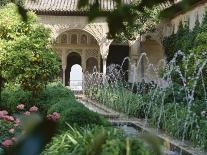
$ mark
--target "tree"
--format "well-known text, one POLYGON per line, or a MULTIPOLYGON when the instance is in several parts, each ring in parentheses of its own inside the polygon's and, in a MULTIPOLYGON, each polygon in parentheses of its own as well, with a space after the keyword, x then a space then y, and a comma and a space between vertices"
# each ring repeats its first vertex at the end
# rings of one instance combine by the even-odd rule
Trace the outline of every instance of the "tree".
POLYGON ((23 89, 31 91, 35 93, 41 90, 47 82, 51 81, 58 75, 59 69, 59 62, 56 53, 52 50, 50 42, 50 29, 45 28, 44 26, 37 23, 36 17, 33 13, 29 12, 27 14, 28 19, 27 22, 23 22, 20 15, 18 13, 18 9, 16 5, 12 4, 8 4, 0 10, 0 48, 1 76, 6 82, 19 83, 23 89))

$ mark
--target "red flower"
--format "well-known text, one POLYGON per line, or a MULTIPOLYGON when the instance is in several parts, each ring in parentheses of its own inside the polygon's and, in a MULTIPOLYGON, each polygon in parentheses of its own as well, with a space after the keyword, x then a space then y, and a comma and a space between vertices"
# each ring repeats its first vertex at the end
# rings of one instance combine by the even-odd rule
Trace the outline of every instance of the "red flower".
POLYGON ((30 112, 34 112, 38 111, 38 108, 36 106, 32 106, 29 110, 30 112))

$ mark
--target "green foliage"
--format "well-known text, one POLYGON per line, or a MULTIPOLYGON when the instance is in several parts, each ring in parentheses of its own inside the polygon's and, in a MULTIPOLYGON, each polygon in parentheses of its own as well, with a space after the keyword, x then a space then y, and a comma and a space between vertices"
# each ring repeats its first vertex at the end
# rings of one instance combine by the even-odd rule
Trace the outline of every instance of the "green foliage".
POLYGON ((115 89, 110 87, 101 87, 99 88, 95 87, 91 87, 91 88, 87 90, 87 93, 90 98, 95 99, 99 102, 105 105, 118 111, 123 112, 129 115, 137 115, 137 117, 142 116, 140 117, 144 117, 144 112, 146 107, 142 106, 145 105, 147 106, 147 104, 140 95, 134 94, 130 92, 128 92, 128 90, 122 87, 119 87, 119 89, 115 89), (128 95, 125 95, 126 94, 128 95))
MULTIPOLYGON (((176 34, 172 34, 171 36, 164 38, 163 45, 165 49, 166 57, 167 55, 167 60, 170 61, 173 57, 177 51, 181 50, 181 51, 186 53, 190 51, 195 44, 194 45, 195 39, 195 34, 194 32, 189 30, 189 27, 187 23, 184 27, 182 23, 180 23, 178 30, 176 34)), ((196 32, 197 30, 196 31, 198 24, 195 29, 196 32)))
POLYGON ((72 125, 85 126, 92 124, 102 125, 106 125, 108 124, 106 120, 98 114, 89 110, 83 105, 75 100, 70 98, 61 98, 60 100, 51 106, 50 107, 47 112, 49 114, 50 114, 54 112, 59 112, 61 115, 60 124, 60 128, 64 128, 68 125, 65 124, 68 123, 72 125))
POLYGON ((76 101, 74 96, 72 92, 67 88, 65 87, 60 83, 51 83, 46 86, 46 87, 39 95, 38 97, 33 97, 31 92, 27 91, 25 91, 19 87, 18 86, 12 87, 7 87, 3 90, 2 94, 1 107, 13 113, 17 113, 18 112, 16 108, 17 104, 22 104, 26 105, 26 109, 34 105, 38 107, 41 114, 45 116, 54 112, 56 112, 60 113, 61 117, 60 122, 60 128, 62 128, 66 126, 65 122, 69 123, 73 125, 74 124, 81 126, 85 126, 88 124, 95 124, 106 125, 108 124, 106 120, 102 117, 96 113, 89 110, 84 106, 80 103, 76 101))
POLYGON ((31 91, 36 92, 40 91, 48 82, 53 80, 57 76, 59 69, 59 64, 58 57, 52 49, 50 43, 50 30, 44 27, 36 22, 36 16, 32 13, 28 11, 28 20, 26 23, 21 20, 21 16, 16 12, 18 12, 17 7, 11 4, 9 4, 1 9, 0 10, 0 19, 1 17, 0 26, 0 49, 1 53, 0 56, 2 77, 8 82, 16 83, 20 84, 23 89, 31 91))
POLYGON ((9 132, 9 129, 13 128, 13 124, 15 123, 7 121, 0 119, 0 127, 1 125, 0 131, 1 135, 0 136, 0 143, 3 143, 1 142, 9 137, 15 136, 14 135, 14 134, 9 132))
POLYGON ((2 94, 2 98, 0 102, 1 102, 1 108, 4 109, 5 109, 12 113, 16 112, 16 106, 19 104, 26 104, 28 106, 32 106, 30 105, 29 104, 31 100, 32 96, 31 92, 27 91, 25 91, 18 86, 12 86, 14 87, 9 86, 9 87, 4 88, 4 91, 3 89, 1 96, 2 94))
MULTIPOLYGON (((85 126, 93 124, 102 125, 106 125, 108 124, 104 118, 102 117, 97 113, 91 111, 84 107, 75 107, 65 110, 61 113, 62 115, 61 124, 63 124, 63 126, 66 126, 65 123, 66 122, 72 125, 85 126)), ((79 104, 81 103, 77 103, 75 104, 79 104)))
POLYGON ((147 118, 149 125, 153 127, 158 128, 163 130, 171 136, 192 141, 196 145, 206 148, 207 140, 206 142, 207 137, 206 130, 207 126, 206 117, 201 115, 205 111, 206 107, 206 102, 203 100, 195 100, 192 104, 190 112, 186 100, 186 96, 183 88, 179 84, 175 84, 163 90, 163 88, 152 89, 149 93, 142 96, 139 94, 134 94, 126 89, 122 87, 92 87, 87 90, 87 95, 93 99, 97 100, 98 102, 107 106, 117 111, 122 112, 131 116, 139 118, 147 118))
POLYGON ((71 129, 53 138, 53 141, 47 146, 45 152, 44 150, 43 155, 54 155, 58 154, 62 155, 66 154, 77 155, 85 154, 83 155, 98 155, 96 154, 103 155, 121 155, 119 154, 126 155, 136 155, 134 154, 146 155, 150 154, 149 149, 139 140, 127 137, 122 134, 119 130, 112 128, 108 128, 98 127, 96 126, 91 129, 92 128, 87 128, 80 130, 71 128, 71 129))
POLYGON ((12 1, 10 0, 0 0, 0 6, 4 6, 12 1))
MULTIPOLYGON (((167 58, 168 61, 172 60, 172 59, 177 51, 181 50, 185 55, 185 57, 179 56, 177 60, 176 59, 176 64, 180 69, 180 70, 183 74, 185 79, 188 86, 191 87, 193 86, 193 80, 196 80, 195 79, 200 67, 204 64, 207 59, 207 48, 206 44, 207 34, 207 15, 206 13, 203 19, 203 21, 200 25, 198 20, 197 18, 196 25, 192 31, 189 30, 189 27, 187 23, 184 27, 181 23, 176 35, 175 33, 170 36, 165 38, 163 42, 164 48, 165 46, 165 51, 167 58)), ((207 76, 203 76, 207 74, 207 66, 204 66, 204 67, 200 76, 199 74, 199 79, 197 80, 197 84, 195 94, 195 98, 199 100, 202 100, 206 97, 203 95, 206 90, 206 88, 199 86, 207 85, 207 76)), ((178 73, 173 73, 172 76, 172 80, 177 83, 181 85, 182 85, 182 83, 178 73)))
POLYGON ((19 104, 24 104, 28 107, 30 107, 34 105, 36 105, 43 114, 47 114, 49 107, 57 103, 61 100, 65 100, 65 102, 70 102, 70 100, 75 100, 75 98, 72 92, 61 84, 62 83, 51 83, 46 86, 46 87, 39 95, 38 97, 34 97, 30 91, 26 91, 17 85, 11 86, 13 85, 7 85, 7 87, 3 89, 2 93, 1 108, 3 108, 13 113, 17 112, 16 111, 16 106, 19 104))

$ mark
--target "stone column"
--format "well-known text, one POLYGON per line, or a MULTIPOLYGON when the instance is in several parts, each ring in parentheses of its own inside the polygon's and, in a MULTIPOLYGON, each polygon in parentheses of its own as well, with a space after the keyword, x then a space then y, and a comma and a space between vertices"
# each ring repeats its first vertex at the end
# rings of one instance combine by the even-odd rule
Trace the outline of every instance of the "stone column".
POLYGON ((87 50, 85 49, 82 50, 82 56, 81 54, 82 58, 81 59, 82 63, 81 61, 82 65, 81 63, 83 72, 84 74, 86 70, 86 60, 87 62, 86 58, 86 54, 87 50))
POLYGON ((63 78, 63 82, 62 80, 64 87, 66 83, 65 78, 65 71, 67 66, 67 62, 66 51, 64 48, 62 51, 62 59, 61 57, 62 65, 62 72, 63 76, 62 74, 63 78))
POLYGON ((107 58, 109 50, 109 46, 107 47, 103 47, 100 49, 102 58, 103 66, 103 83, 107 82, 105 81, 106 79, 106 69, 107 65, 106 67, 107 63, 106 65, 107 61, 107 58))
POLYGON ((104 38, 99 42, 101 57, 102 55, 103 67, 103 83, 106 83, 106 66, 107 58, 109 51, 109 47, 111 43, 113 40, 110 40, 106 38, 104 38))
POLYGON ((107 55, 106 57, 102 57, 103 65, 103 82, 105 85, 106 81, 106 75, 107 61, 107 55))
POLYGON ((62 74, 63 78, 63 84, 65 87, 66 83, 65 78, 65 74, 66 66, 62 66, 62 70, 63 76, 62 74))

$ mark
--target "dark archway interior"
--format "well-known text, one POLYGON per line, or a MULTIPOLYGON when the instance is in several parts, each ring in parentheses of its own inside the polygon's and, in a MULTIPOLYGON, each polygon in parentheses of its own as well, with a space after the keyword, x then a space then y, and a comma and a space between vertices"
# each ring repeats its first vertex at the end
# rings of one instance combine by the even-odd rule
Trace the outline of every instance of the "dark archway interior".
POLYGON ((95 66, 97 70, 98 68, 98 62, 96 58, 92 57, 91 57, 87 59, 86 64, 86 71, 90 72, 88 73, 93 73, 94 69, 95 66))
POLYGON ((75 64, 79 64, 81 67, 81 56, 77 53, 74 52, 70 53, 67 57, 67 65, 65 73, 66 78, 65 76, 66 84, 68 87, 70 79, 70 75, 71 67, 75 64))
MULTIPOLYGON (((111 64, 116 64, 121 65, 123 63, 124 59, 124 58, 129 57, 129 46, 127 45, 111 44, 113 45, 110 45, 109 49, 109 53, 107 59, 107 66, 109 66, 111 64)), ((126 72, 125 78, 125 80, 128 80, 128 73, 126 71, 128 70, 129 63, 128 60, 126 61, 125 62, 122 69, 123 69, 124 72, 126 72)))

